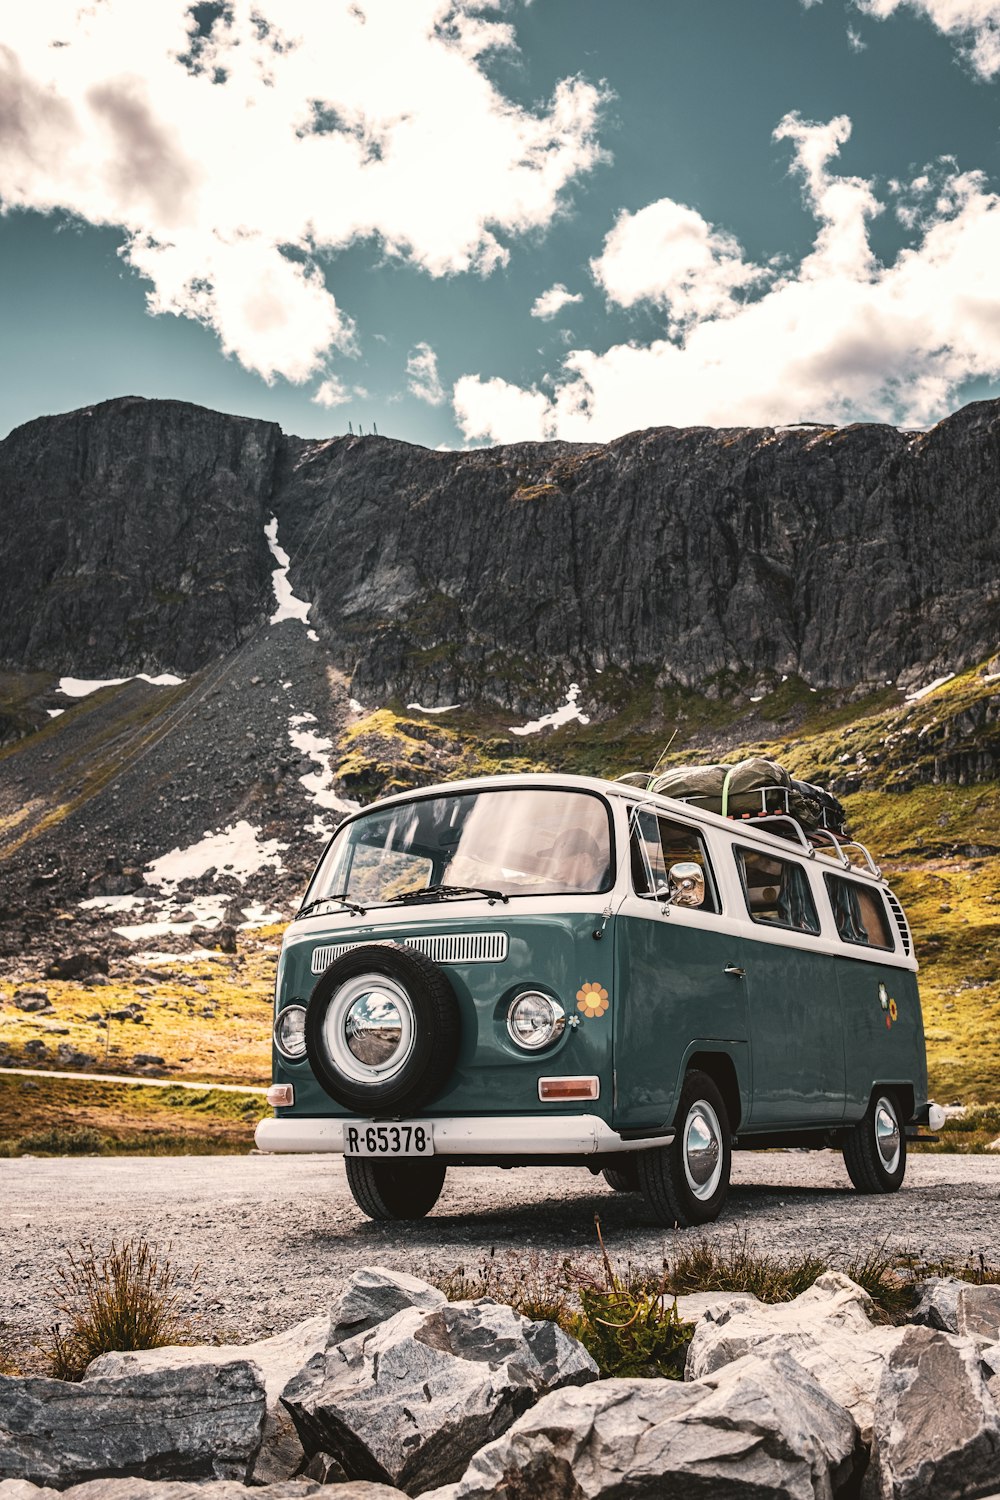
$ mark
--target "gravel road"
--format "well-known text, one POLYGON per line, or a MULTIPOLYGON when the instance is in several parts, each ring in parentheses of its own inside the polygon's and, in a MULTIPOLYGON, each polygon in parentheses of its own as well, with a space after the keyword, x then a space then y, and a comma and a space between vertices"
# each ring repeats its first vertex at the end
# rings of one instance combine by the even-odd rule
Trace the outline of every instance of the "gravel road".
MULTIPOLYGON (((0 1327, 21 1351, 27 1351, 55 1318, 51 1280, 66 1251, 89 1238, 97 1248, 140 1233, 165 1250, 181 1276, 183 1311, 197 1315, 201 1335, 248 1339, 276 1331, 329 1306, 345 1278, 359 1265, 382 1263, 421 1275, 475 1264, 488 1252, 587 1257, 595 1250, 594 1213, 599 1213, 610 1252, 638 1263, 658 1264, 699 1233, 651 1228, 639 1197, 615 1195, 584 1169, 453 1169, 433 1215, 417 1224, 376 1225, 363 1218, 347 1191, 341 1161, 330 1156, 19 1159, 0 1160, 0 1327), (192 1287, 187 1273, 201 1268, 192 1287)), ((777 1152, 736 1154, 731 1193, 722 1218, 707 1233, 724 1246, 745 1229, 760 1247, 783 1256, 811 1252, 844 1262, 887 1239, 892 1249, 928 1258, 977 1256, 1000 1261, 1000 1160, 979 1156, 911 1156, 905 1187, 896 1196, 866 1198, 853 1193, 838 1153, 777 1152)))

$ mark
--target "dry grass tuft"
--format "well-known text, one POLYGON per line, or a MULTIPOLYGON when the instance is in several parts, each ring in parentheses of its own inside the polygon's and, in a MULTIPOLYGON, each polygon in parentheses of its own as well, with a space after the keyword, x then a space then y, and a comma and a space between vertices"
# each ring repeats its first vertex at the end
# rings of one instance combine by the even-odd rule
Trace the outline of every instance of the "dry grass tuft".
POLYGON ((58 1310, 67 1322, 55 1324, 50 1333, 50 1346, 44 1351, 52 1378, 78 1382, 91 1362, 103 1353, 154 1348, 189 1341, 192 1331, 177 1311, 176 1274, 168 1258, 161 1259, 145 1239, 141 1237, 113 1244, 109 1252, 100 1256, 91 1243, 84 1241, 78 1253, 67 1252, 67 1264, 57 1269, 58 1310))

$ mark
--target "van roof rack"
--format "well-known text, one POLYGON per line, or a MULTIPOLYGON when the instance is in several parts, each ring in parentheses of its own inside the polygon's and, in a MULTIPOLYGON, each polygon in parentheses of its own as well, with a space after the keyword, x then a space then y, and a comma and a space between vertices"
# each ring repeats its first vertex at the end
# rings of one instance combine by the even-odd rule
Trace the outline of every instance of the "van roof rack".
MULTIPOLYGON (((726 814, 727 821, 752 823, 756 827, 769 824, 768 831, 779 833, 778 825, 782 825, 812 858, 818 852, 834 857, 843 868, 869 874, 880 880, 883 874, 865 845, 845 835, 843 828, 832 828, 827 821, 829 809, 820 806, 820 825, 815 828, 807 828, 790 808, 790 788, 776 784, 756 789, 753 794, 743 793, 743 797, 760 796, 760 806, 752 810, 726 814), (851 850, 860 854, 862 864, 851 858, 851 850)), ((630 772, 616 778, 618 782, 644 790, 650 790, 651 774, 643 772, 630 772)), ((671 799, 693 805, 709 804, 715 799, 712 795, 701 793, 671 799)), ((788 833, 778 835, 787 837, 788 833)))

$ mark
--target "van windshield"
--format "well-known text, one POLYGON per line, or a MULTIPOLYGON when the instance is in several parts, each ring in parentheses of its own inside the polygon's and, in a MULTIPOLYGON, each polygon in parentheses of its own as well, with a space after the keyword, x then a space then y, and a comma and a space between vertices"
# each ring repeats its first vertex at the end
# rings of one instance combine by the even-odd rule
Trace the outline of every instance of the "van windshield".
POLYGON ((460 888, 494 891, 507 896, 606 892, 612 882, 610 814, 606 803, 595 794, 572 790, 509 788, 422 798, 363 815, 346 825, 331 844, 307 892, 304 906, 338 898, 367 905, 400 900, 446 887, 443 898, 460 888))

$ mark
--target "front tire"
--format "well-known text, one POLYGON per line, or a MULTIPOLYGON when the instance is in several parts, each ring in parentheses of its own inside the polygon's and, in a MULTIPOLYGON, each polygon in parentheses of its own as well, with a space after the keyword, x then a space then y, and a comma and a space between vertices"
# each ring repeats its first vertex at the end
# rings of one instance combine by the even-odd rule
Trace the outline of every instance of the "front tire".
POLYGON ((391 1161, 357 1157, 344 1157, 348 1185, 358 1207, 371 1219, 377 1221, 415 1220, 426 1216, 436 1204, 442 1190, 446 1173, 446 1164, 440 1161, 403 1158, 391 1161))
POLYGON ((657 1223, 666 1227, 688 1227, 715 1221, 727 1196, 731 1166, 731 1142, 728 1115, 720 1091, 710 1076, 694 1069, 685 1077, 676 1118, 676 1133, 672 1144, 635 1153, 639 1188, 657 1223))
POLYGON ((906 1138, 897 1102, 891 1094, 877 1090, 872 1096, 865 1117, 848 1133, 843 1146, 844 1161, 853 1186, 861 1194, 883 1194, 897 1191, 902 1185, 906 1168, 906 1138))

